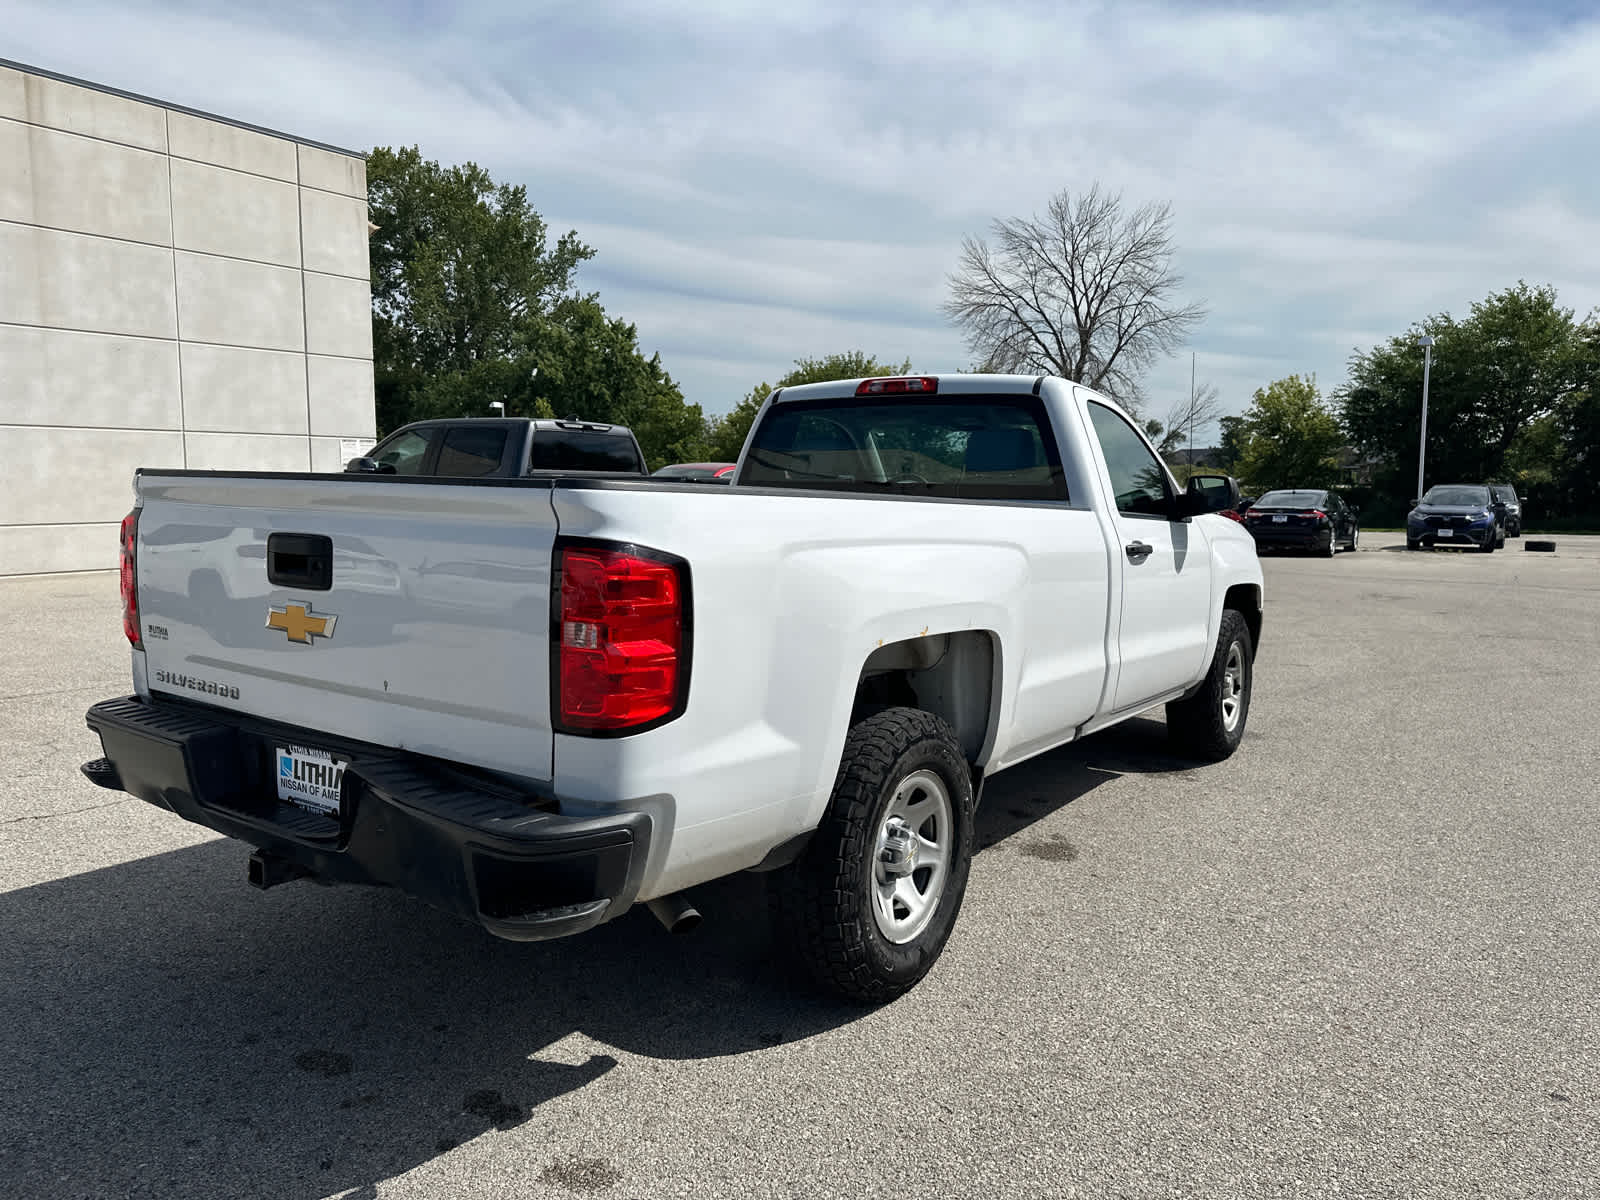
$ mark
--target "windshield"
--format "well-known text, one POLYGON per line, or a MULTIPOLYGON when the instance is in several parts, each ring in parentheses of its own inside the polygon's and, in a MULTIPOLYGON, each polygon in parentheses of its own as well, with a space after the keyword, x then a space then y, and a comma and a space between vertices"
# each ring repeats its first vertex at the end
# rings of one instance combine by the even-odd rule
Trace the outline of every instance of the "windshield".
POLYGON ((1260 508, 1279 508, 1312 509, 1321 507, 1325 502, 1325 492, 1318 490, 1286 490, 1268 492, 1256 500, 1253 507, 1260 508))
POLYGON ((966 396, 887 403, 863 396, 774 406, 759 428, 742 469, 740 484, 852 491, 891 491, 919 495, 988 499, 1068 499, 1064 474, 1042 401, 1032 396, 966 396))
POLYGON ((1474 506, 1485 507, 1490 503, 1489 490, 1482 486, 1465 486, 1454 485, 1430 488, 1421 501, 1426 505, 1464 507, 1474 506))

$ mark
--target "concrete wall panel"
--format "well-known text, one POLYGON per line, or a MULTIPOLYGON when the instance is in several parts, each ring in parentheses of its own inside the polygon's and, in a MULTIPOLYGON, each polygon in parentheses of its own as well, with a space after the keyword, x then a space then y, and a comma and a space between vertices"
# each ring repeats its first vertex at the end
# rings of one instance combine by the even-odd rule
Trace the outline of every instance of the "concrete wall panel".
POLYGON ((172 192, 172 231, 176 248, 297 267, 301 265, 297 190, 292 184, 182 159, 172 159, 171 164, 172 192))
POLYGON ((370 280, 368 214, 366 200, 303 188, 300 192, 300 222, 304 246, 303 265, 307 270, 370 280))
POLYGON ((185 425, 187 430, 291 434, 307 433, 306 358, 300 354, 183 342, 181 348, 185 425))
POLYGON ((132 506, 132 478, 137 467, 181 468, 183 435, 176 432, 20 427, 8 428, 0 439, 0 507, 8 523, 45 525, 119 521, 132 506))
POLYGON ((285 268, 180 251, 176 253, 179 323, 182 339, 265 349, 304 350, 305 335, 300 272, 285 268))
MULTIPOLYGON (((0 576, 11 574, 31 574, 116 569, 119 562, 119 517, 117 522, 55 526, 0 526, 0 576)), ((124 512, 132 507, 131 488, 124 512)))
POLYGON ((311 470, 317 472, 341 473, 349 457, 357 457, 356 453, 344 456, 341 439, 334 437, 318 437, 311 438, 311 470))
POLYGON ((0 423, 143 429, 179 429, 181 420, 177 345, 170 341, 19 326, 0 326, 0 423))
POLYGON ((365 159, 351 157, 300 144, 298 148, 299 160, 299 181, 301 185, 364 199, 368 196, 365 159))
POLYGON ((34 324, 59 328, 171 338, 176 335, 172 258, 170 249, 0 222, 0 316, 0 323, 34 324))
POLYGON ((185 435, 190 469, 203 470, 268 471, 307 471, 310 460, 307 436, 281 436, 257 434, 191 433, 185 435))
POLYGON ((21 120, 25 119, 27 110, 25 79, 22 73, 10 68, 0 67, 0 116, 21 120))
POLYGON ((306 348, 309 353, 371 359, 373 354, 370 294, 370 281, 366 278, 355 279, 308 273, 304 273, 306 328, 306 348))
POLYGON ((161 152, 167 149, 165 111, 157 106, 40 76, 24 75, 24 111, 18 116, 31 123, 161 152))
POLYGON ((289 140, 180 112, 171 112, 168 117, 171 154, 176 157, 193 160, 293 182, 297 179, 296 144, 289 140))
POLYGON ((115 568, 117 523, 131 506, 136 468, 336 470, 375 438, 365 164, 360 158, 299 144, 291 139, 14 68, 0 67, 0 515, 0 575, 115 568))
POLYGON ((363 359, 321 357, 310 354, 307 358, 307 375, 310 403, 310 432, 314 435, 327 435, 337 437, 372 437, 376 435, 375 414, 374 375, 371 362, 363 359))
POLYGON ((167 159, 155 153, 2 119, 0 123, 0 219, 162 245, 171 244, 167 159))

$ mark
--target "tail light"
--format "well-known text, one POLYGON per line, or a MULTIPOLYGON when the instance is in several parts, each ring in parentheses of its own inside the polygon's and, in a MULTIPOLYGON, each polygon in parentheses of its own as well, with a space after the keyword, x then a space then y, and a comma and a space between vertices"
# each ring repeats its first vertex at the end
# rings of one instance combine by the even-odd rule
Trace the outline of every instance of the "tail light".
POLYGON ((1309 518, 1313 518, 1325 521, 1329 520, 1327 514, 1321 510, 1310 510, 1297 514, 1302 517, 1309 518))
POLYGON ((137 593, 136 568, 136 547, 139 510, 135 509, 122 519, 120 530, 120 589, 122 604, 123 630, 130 644, 136 648, 142 648, 137 593))
POLYGON ((875 378, 862 381, 856 389, 856 395, 903 394, 936 394, 938 389, 938 379, 934 377, 899 377, 895 378, 875 378))
POLYGON ((682 561, 632 547, 616 548, 586 544, 569 544, 557 549, 559 632, 554 641, 553 685, 557 729, 585 733, 637 732, 672 719, 683 711, 687 694, 689 646, 688 568, 682 561))

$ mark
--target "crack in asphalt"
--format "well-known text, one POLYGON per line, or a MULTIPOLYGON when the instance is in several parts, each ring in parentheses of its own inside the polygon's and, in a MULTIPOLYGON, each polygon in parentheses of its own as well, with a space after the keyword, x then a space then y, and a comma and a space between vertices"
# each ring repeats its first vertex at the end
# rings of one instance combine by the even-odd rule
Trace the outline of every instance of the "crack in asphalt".
POLYGON ((115 800, 99 804, 44 814, 32 814, 0 820, 0 825, 6 825, 28 821, 38 821, 49 820, 70 815, 102 809, 131 802, 130 799, 115 800))

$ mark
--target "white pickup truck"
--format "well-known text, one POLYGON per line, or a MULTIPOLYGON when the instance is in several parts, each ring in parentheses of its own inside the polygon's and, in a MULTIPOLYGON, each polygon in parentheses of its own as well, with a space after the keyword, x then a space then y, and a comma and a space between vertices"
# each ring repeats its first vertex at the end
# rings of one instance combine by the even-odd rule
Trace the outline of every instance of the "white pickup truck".
POLYGON ((508 939, 535 940, 580 932, 644 902, 672 929, 699 920, 684 890, 736 871, 768 871, 776 937, 825 988, 877 1003, 911 988, 939 956, 963 902, 982 781, 993 773, 1161 704, 1182 750, 1209 760, 1232 754, 1245 728, 1263 607, 1262 575, 1250 534, 1218 513, 1237 499, 1237 484, 1221 475, 1179 487, 1137 428, 1104 397, 1055 377, 950 375, 824 383, 775 391, 756 420, 728 489, 637 478, 446 478, 141 470, 123 530, 122 593, 135 694, 98 703, 86 715, 104 750, 85 775, 253 846, 247 877, 261 888, 296 878, 392 885, 508 939))

